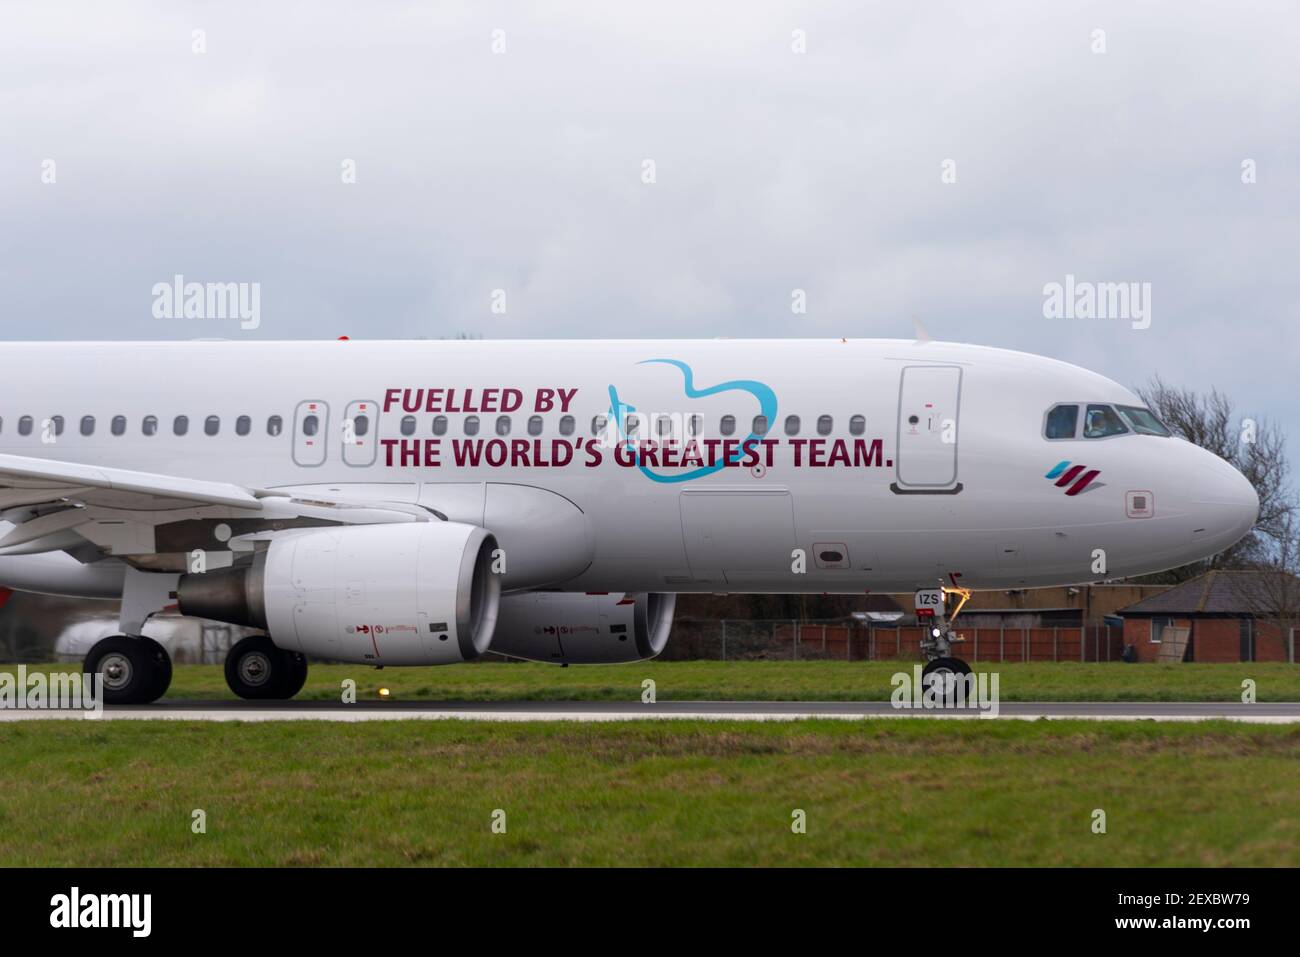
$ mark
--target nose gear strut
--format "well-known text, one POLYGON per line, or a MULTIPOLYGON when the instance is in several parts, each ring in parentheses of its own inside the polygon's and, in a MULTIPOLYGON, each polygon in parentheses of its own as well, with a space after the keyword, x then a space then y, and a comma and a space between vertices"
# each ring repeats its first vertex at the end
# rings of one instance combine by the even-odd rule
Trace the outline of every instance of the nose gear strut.
POLYGON ((971 590, 957 585, 949 586, 941 584, 939 588, 917 590, 915 598, 918 620, 928 622, 919 647, 927 662, 922 672, 922 680, 927 688, 937 688, 944 703, 959 707, 964 701, 960 686, 962 681, 968 681, 973 669, 966 662, 952 655, 952 645, 965 640, 953 630, 952 624, 971 597, 971 590))
POLYGON ((930 617, 931 621, 920 642, 920 650, 928 662, 950 658, 953 644, 964 640, 952 629, 952 624, 971 597, 972 593, 970 589, 959 586, 940 585, 943 601, 943 608, 932 611, 932 615, 923 615, 918 591, 918 617, 930 617), (953 605, 951 612, 947 611, 949 604, 953 605))

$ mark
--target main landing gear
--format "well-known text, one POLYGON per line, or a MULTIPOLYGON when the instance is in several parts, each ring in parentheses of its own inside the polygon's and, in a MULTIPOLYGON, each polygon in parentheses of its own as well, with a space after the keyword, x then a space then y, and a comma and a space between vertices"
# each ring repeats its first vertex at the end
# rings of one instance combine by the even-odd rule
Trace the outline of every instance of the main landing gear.
MULTIPOLYGON (((957 681, 972 674, 972 669, 968 663, 952 654, 952 645, 963 640, 952 627, 953 622, 971 596, 971 590, 956 586, 941 586, 942 604, 932 610, 934 614, 930 617, 920 644, 920 649, 927 661, 922 671, 923 688, 938 685, 945 701, 955 701, 957 697, 957 681), (950 614, 946 611, 951 596, 956 596, 955 606, 950 614)), ((921 610, 920 592, 918 592, 918 610, 921 610)))
MULTIPOLYGON (((116 635, 98 641, 85 658, 82 670, 88 675, 102 674, 102 698, 106 705, 138 705, 153 703, 168 690, 173 672, 171 659, 165 648, 151 637, 116 635)), ((226 659, 225 673, 228 686, 241 698, 253 700, 286 700, 297 694, 305 684, 308 670, 307 661, 302 654, 277 648, 265 634, 245 637, 233 646, 226 659)))
POLYGON ((155 640, 141 636, 147 620, 168 605, 172 599, 178 576, 173 574, 151 573, 128 567, 125 574, 119 624, 120 634, 102 639, 92 647, 83 664, 83 672, 88 675, 103 674, 102 699, 105 704, 139 705, 154 702, 168 690, 172 676, 172 662, 166 649, 155 640))
MULTIPOLYGON (((102 702, 114 705, 138 705, 154 702, 168 690, 172 677, 172 662, 166 649, 155 640, 140 635, 148 619, 175 601, 179 575, 168 573, 149 573, 129 566, 126 570, 119 624, 122 633, 96 642, 85 659, 82 670, 89 675, 102 674, 102 702)), ((225 673, 228 685, 241 699, 289 699, 301 691, 307 676, 307 661, 302 654, 278 648, 267 635, 250 635, 235 644, 226 658, 225 673)))
POLYGON ((147 704, 156 700, 166 692, 172 678, 172 663, 166 649, 154 639, 141 636, 116 635, 102 639, 92 647, 83 664, 83 672, 89 675, 102 674, 102 699, 105 704, 147 704))
POLYGON ((230 649, 225 662, 225 675, 229 688, 241 698, 252 700, 287 700, 297 694, 305 683, 308 670, 307 661, 302 654, 278 648, 266 635, 253 635, 240 640, 230 649))

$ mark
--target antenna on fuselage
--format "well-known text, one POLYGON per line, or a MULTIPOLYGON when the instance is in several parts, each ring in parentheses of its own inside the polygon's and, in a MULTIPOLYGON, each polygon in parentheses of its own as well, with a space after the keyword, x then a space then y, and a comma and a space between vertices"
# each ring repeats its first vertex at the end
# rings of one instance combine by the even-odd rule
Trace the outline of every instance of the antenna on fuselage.
POLYGON ((923 344, 932 341, 930 336, 924 325, 918 316, 914 314, 912 318, 914 326, 915 339, 917 344, 923 344))

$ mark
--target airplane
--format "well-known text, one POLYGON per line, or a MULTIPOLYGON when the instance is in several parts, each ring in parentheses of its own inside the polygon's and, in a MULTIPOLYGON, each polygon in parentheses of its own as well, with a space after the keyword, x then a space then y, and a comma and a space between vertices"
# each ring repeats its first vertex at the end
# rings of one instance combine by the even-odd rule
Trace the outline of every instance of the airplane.
MULTIPOLYGON (((771 340, 365 341, 230 341, 9 343, 0 418, 0 584, 24 592, 121 600, 119 631, 91 648, 83 668, 103 676, 106 703, 151 703, 168 690, 172 663, 162 646, 141 634, 147 619, 163 610, 251 627, 225 659, 226 682, 243 699, 290 699, 305 683, 308 657, 375 666, 449 664, 488 653, 559 664, 642 661, 664 650, 680 593, 861 593, 946 587, 951 593, 1085 583, 1156 572, 1220 553, 1252 530, 1260 504, 1251 483, 1227 462, 1171 434, 1132 391, 1096 373, 1053 359, 982 346, 903 339, 771 340)), ((923 648, 927 674, 969 674, 941 612, 923 648)))

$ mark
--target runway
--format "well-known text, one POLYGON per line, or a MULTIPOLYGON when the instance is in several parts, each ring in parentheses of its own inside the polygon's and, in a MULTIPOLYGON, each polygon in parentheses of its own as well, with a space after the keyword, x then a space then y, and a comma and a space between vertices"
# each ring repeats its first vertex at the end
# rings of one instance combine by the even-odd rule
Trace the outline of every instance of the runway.
POLYGON ((0 721, 77 719, 118 720, 242 721, 247 722, 304 720, 349 722, 385 720, 579 721, 672 720, 735 720, 790 721, 810 719, 1049 720, 1075 719, 1104 721, 1201 721, 1218 719, 1251 723, 1300 723, 1300 703, 1176 702, 1010 702, 1001 704, 995 713, 971 709, 953 710, 898 709, 886 702, 738 701, 666 701, 653 704, 567 701, 475 702, 368 701, 351 704, 321 701, 256 702, 223 701, 166 701, 146 706, 108 706, 101 713, 72 711, 0 710, 0 721))

